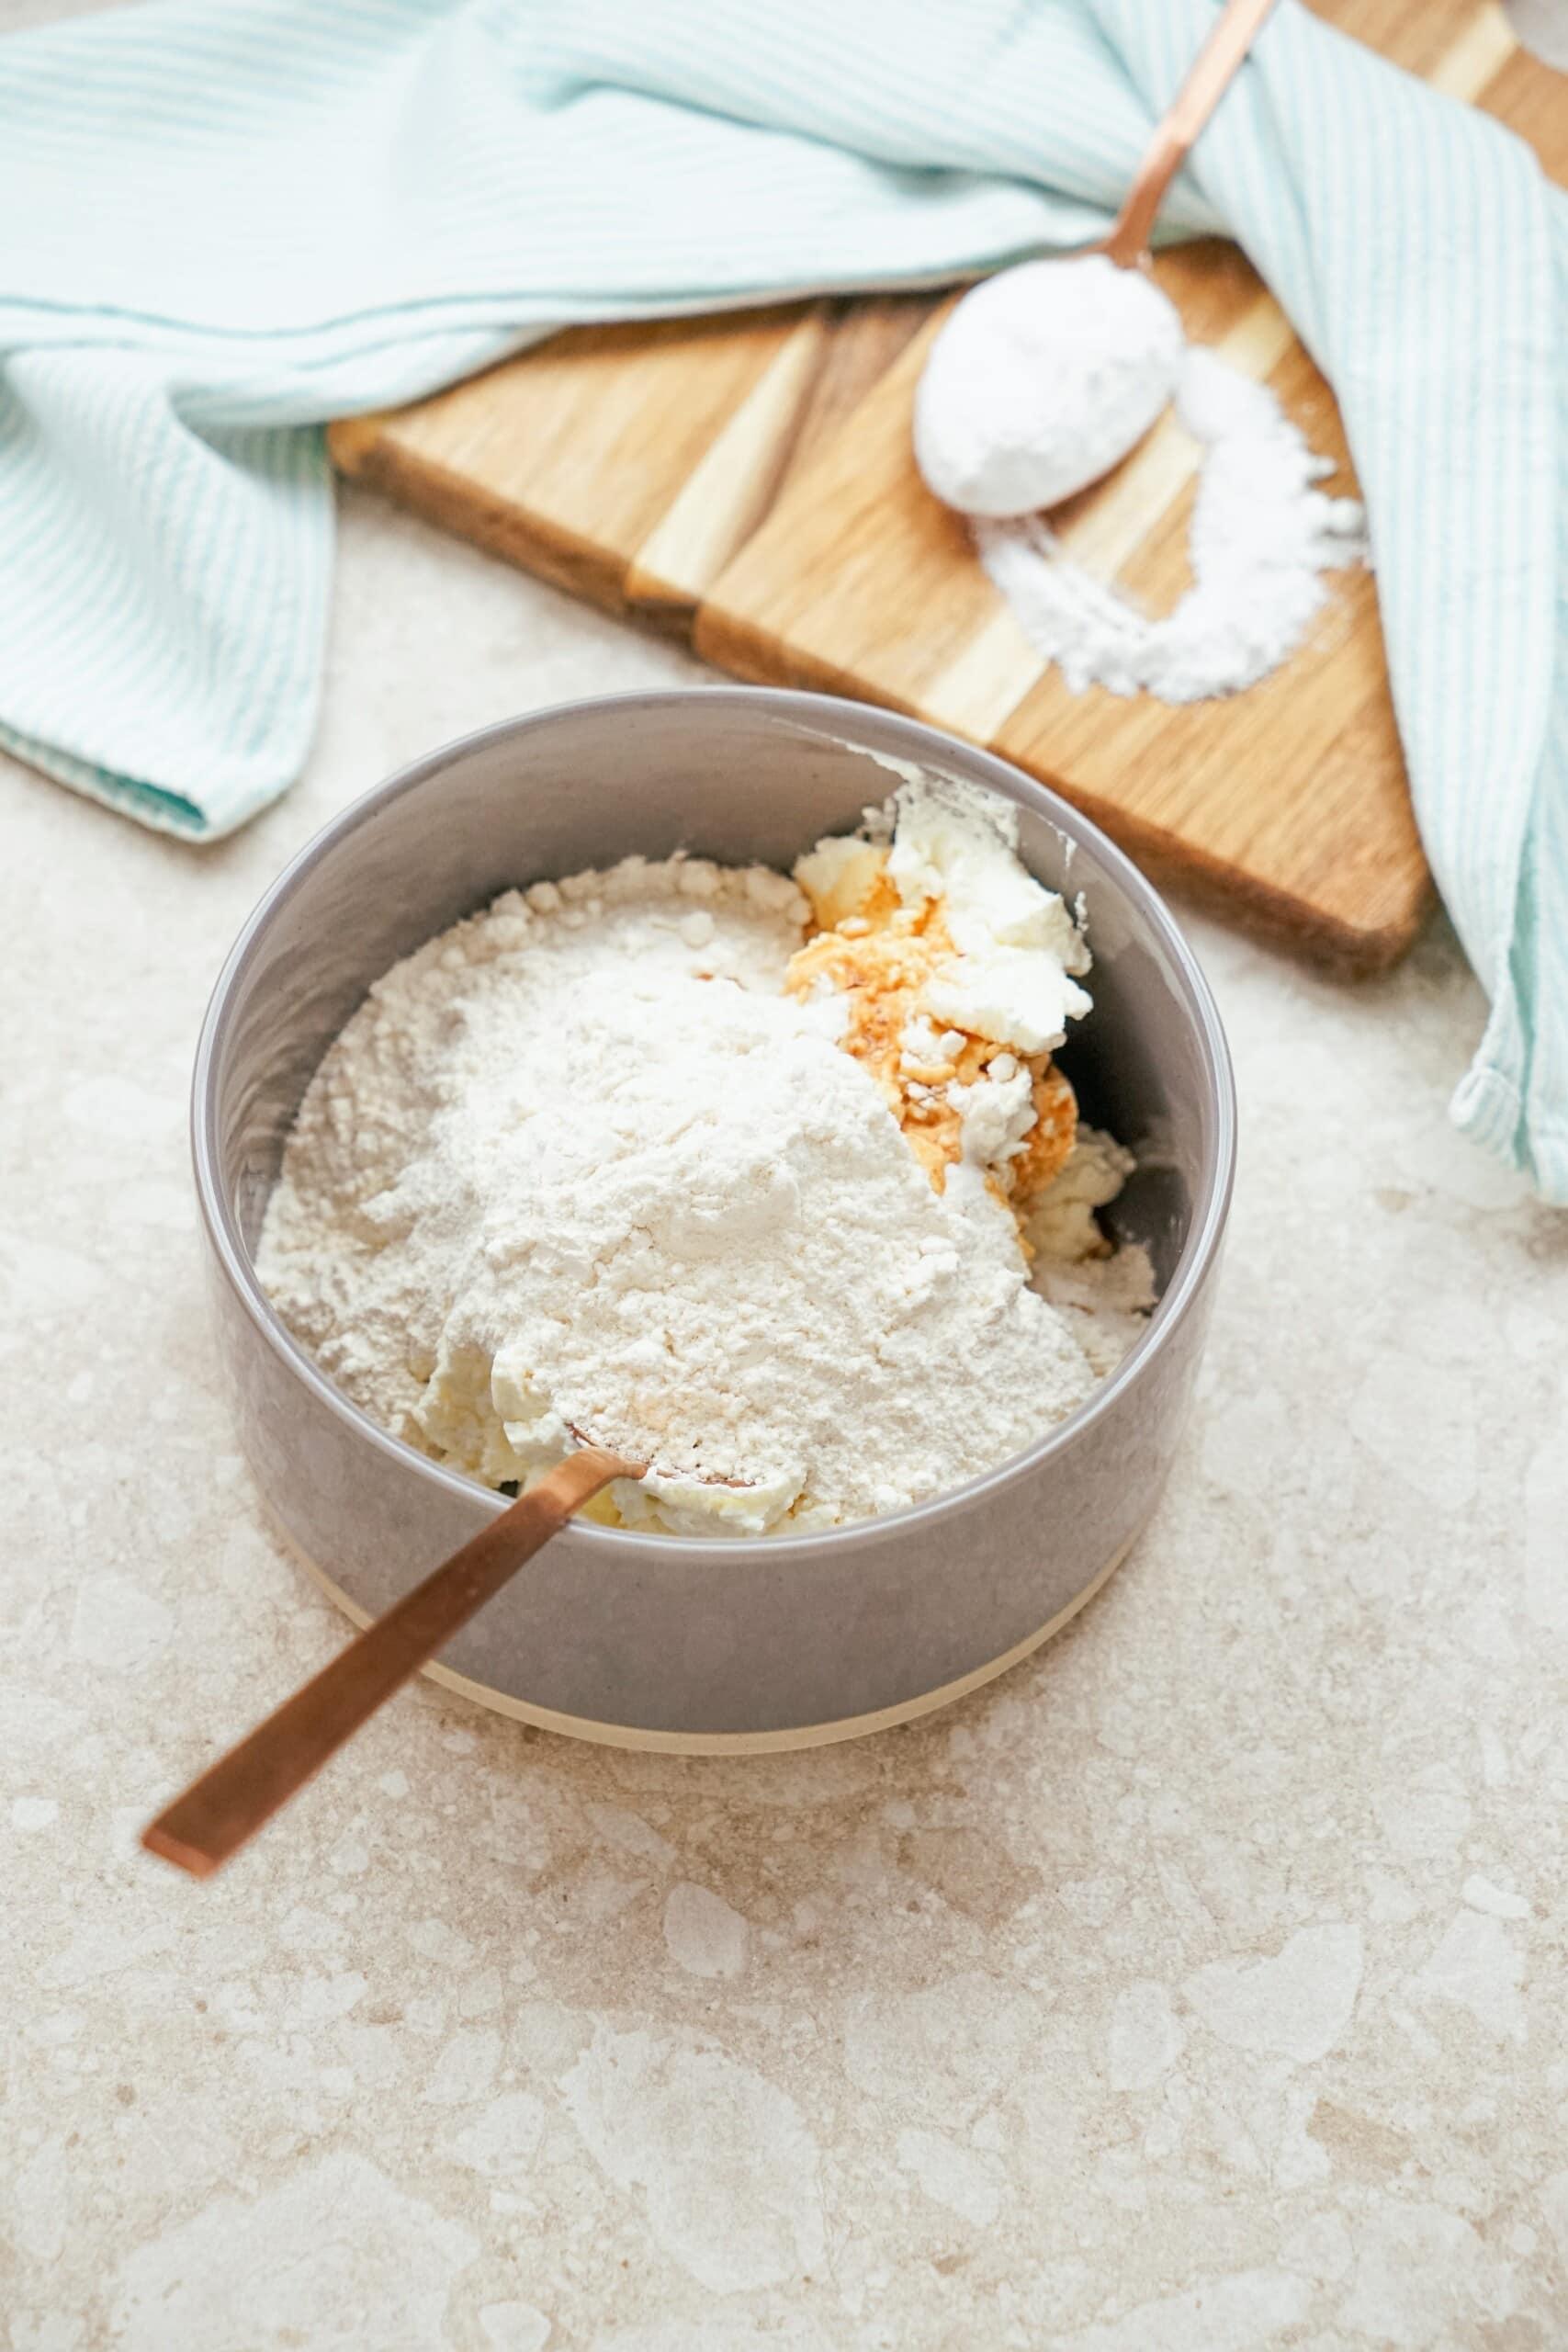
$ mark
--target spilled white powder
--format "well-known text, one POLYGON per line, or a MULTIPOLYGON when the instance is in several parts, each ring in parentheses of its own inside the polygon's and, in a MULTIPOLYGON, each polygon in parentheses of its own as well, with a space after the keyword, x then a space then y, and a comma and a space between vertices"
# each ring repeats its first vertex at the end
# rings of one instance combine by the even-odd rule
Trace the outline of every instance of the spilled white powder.
MULTIPOLYGON (((807 904, 794 884, 769 871, 635 860, 502 898, 389 971, 328 1052, 303 1102, 267 1214, 258 1269, 287 1323, 345 1391, 386 1428, 490 1483, 525 1482, 586 1437, 657 1465, 653 1476, 613 1489, 626 1522, 713 1535, 836 1525, 941 1493, 1023 1448, 1085 1398, 1096 1379, 1073 1315, 1031 1288, 1014 1220, 976 1164, 958 1164, 935 1192, 867 1070, 835 1044, 843 1003, 783 996, 784 966, 805 935, 807 904)), ((1062 1016, 1088 1001, 1057 972, 1062 1016)))
POLYGON ((974 524, 980 560, 1037 650, 1056 664, 1075 693, 1095 684, 1124 696, 1145 690, 1174 705, 1236 692, 1266 677, 1295 649, 1327 596, 1323 572, 1366 560, 1363 511, 1356 500, 1327 497, 1316 485, 1333 470, 1333 461, 1314 455, 1269 388, 1240 374, 1206 349, 1189 348, 1181 362, 1175 398, 1179 419, 1201 447, 1201 473, 1189 537, 1193 584, 1167 617, 1153 618, 1066 556, 1055 537, 1039 517, 974 524))

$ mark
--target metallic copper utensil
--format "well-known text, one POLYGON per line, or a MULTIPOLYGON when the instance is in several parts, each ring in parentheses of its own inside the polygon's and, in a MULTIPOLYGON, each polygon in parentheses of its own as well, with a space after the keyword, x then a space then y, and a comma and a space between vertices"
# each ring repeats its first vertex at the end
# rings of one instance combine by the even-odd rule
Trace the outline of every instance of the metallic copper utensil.
POLYGON ((1122 267, 1136 266, 1144 258, 1165 193, 1246 56, 1275 4, 1275 0, 1228 0, 1174 101, 1160 120, 1112 230, 1098 249, 1122 267))
POLYGON ((339 1656, 175 1798, 142 1832, 143 1847, 200 1879, 212 1874, 291 1797, 387 1699, 416 1672, 561 1528, 572 1512, 615 1478, 641 1478, 647 1465, 633 1464, 600 1448, 587 1445, 561 1464, 355 1639, 339 1656))
POLYGON ((959 514, 1006 520, 1052 509, 1107 476, 1142 440, 1176 392, 1185 339, 1179 314, 1148 270, 1148 242, 1167 188, 1267 20, 1275 0, 1228 0, 1146 149, 1117 220, 1105 239, 1083 250, 1034 256, 973 286, 947 316, 928 352, 914 401, 912 434, 916 464, 933 494, 959 514))

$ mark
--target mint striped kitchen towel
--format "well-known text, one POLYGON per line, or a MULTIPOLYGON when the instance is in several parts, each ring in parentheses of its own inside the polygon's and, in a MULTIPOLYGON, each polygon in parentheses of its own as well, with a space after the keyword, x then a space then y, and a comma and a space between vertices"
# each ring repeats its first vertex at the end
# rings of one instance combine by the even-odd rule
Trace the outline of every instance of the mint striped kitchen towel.
MULTIPOLYGON (((1099 234, 1213 13, 1213 0, 155 0, 0 41, 0 743, 80 789, 192 840, 229 831, 288 784, 307 753, 319 689, 333 525, 320 422, 421 395, 566 322, 708 310, 789 292, 931 283, 1099 234)), ((1459 1123, 1568 1203, 1568 638, 1562 628, 1568 210, 1526 147, 1488 119, 1419 85, 1284 0, 1166 208, 1168 234, 1228 231, 1246 247, 1337 390, 1368 503, 1394 693, 1425 844, 1493 1010, 1479 1056, 1455 1098, 1459 1123)))

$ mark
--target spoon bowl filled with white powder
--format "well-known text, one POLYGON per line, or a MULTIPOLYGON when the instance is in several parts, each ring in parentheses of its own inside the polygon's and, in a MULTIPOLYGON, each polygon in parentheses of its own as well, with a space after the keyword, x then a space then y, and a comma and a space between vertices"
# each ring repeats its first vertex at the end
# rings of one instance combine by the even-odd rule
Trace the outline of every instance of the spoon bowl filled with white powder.
POLYGON ((283 878, 241 943, 214 1000, 197 1074, 197 1165, 246 1445, 284 1532, 352 1611, 370 1614, 586 1438, 654 1467, 612 1489, 460 1638, 442 1668, 496 1704, 587 1735, 706 1747, 841 1736, 935 1703, 1031 1647, 1122 1556, 1163 1477, 1192 1374, 1229 1181, 1229 1077, 1208 996, 1164 909, 1111 848, 1011 770, 910 723, 815 697, 716 689, 549 712, 453 747, 351 809, 283 878))

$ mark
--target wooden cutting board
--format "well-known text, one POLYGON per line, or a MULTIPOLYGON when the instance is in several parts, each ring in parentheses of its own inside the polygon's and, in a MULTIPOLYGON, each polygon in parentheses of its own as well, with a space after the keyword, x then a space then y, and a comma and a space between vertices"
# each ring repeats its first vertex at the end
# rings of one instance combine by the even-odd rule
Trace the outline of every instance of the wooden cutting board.
MULTIPOLYGON (((910 403, 927 347, 952 299, 929 297, 825 301, 701 320, 573 331, 431 400, 332 428, 336 464, 445 526, 578 594, 686 639, 720 668, 749 680, 833 690, 902 709, 983 743, 1061 791, 1147 865, 1197 888, 1221 907, 1348 971, 1386 967, 1412 943, 1432 898, 1404 778, 1371 576, 1343 573, 1306 642, 1275 675, 1237 697, 1178 708, 1093 689, 1075 696, 1033 651, 976 560, 965 526, 926 492, 910 458, 910 403)), ((1556 176, 1568 172, 1568 83, 1518 48, 1492 0, 1320 0, 1319 11, 1435 85, 1483 107, 1531 141, 1556 176)), ((1356 488, 1332 392, 1235 247, 1215 241, 1168 253, 1155 266, 1192 335, 1271 386, 1314 447, 1337 460, 1333 491, 1356 488)), ((1193 446, 1169 419, 1112 476, 1053 517, 1072 554, 1163 611, 1187 584, 1186 532, 1193 494, 1193 446)))

